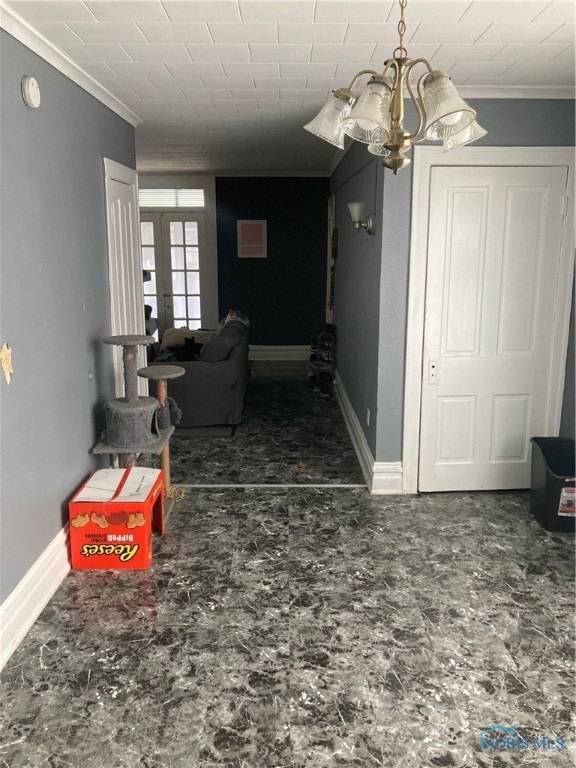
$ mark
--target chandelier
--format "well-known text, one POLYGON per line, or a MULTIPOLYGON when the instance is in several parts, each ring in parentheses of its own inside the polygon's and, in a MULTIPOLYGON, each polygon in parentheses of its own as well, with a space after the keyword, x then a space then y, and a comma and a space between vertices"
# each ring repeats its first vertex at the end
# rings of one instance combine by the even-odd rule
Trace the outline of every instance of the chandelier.
POLYGON ((408 57, 403 41, 406 29, 403 13, 408 0, 399 0, 400 20, 398 24, 399 46, 394 50, 392 58, 387 60, 381 73, 371 69, 364 69, 356 73, 348 87, 338 88, 329 98, 316 117, 303 128, 339 148, 343 150, 345 135, 368 145, 368 152, 383 157, 383 164, 395 174, 411 162, 405 155, 412 145, 428 140, 443 141, 444 151, 467 144, 485 135, 486 131, 477 123, 475 110, 461 98, 446 72, 435 70, 425 58, 412 59, 408 57), (411 132, 404 127, 404 109, 405 87, 416 110, 418 123, 415 131, 411 132), (353 92, 361 78, 366 75, 371 75, 367 85, 356 100, 353 92), (419 64, 426 69, 417 79, 414 71, 419 64))

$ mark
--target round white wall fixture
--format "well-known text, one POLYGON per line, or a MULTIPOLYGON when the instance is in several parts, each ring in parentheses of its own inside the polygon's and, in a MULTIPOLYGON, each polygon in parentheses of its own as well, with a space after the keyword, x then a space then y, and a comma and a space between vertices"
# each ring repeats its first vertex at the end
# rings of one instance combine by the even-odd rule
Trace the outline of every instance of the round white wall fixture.
POLYGON ((26 105, 31 108, 37 108, 40 106, 41 96, 39 85, 36 79, 32 76, 24 76, 21 83, 22 96, 26 105))

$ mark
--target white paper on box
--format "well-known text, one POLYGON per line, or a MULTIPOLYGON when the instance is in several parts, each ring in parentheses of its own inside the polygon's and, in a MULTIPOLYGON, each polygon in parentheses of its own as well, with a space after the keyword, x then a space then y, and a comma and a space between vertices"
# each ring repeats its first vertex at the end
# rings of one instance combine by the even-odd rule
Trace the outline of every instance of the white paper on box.
POLYGON ((116 492, 117 488, 123 477, 125 470, 121 469, 103 469, 95 472, 84 486, 73 499, 75 501, 83 501, 88 502, 97 501, 101 502, 110 501, 116 492))
POLYGON ((142 467, 132 467, 127 473, 127 469, 104 469, 96 471, 72 501, 89 502, 129 501, 136 502, 146 500, 161 470, 142 467), (125 481, 119 493, 117 491, 126 475, 125 481))
POLYGON ((128 477, 115 501, 128 501, 133 502, 144 501, 148 496, 161 471, 159 470, 142 467, 132 467, 128 477))

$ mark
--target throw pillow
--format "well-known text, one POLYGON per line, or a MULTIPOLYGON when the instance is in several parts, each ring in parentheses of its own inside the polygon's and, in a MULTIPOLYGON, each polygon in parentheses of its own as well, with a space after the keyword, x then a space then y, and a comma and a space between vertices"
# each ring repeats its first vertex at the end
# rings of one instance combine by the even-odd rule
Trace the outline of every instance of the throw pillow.
POLYGON ((231 351, 236 347, 240 340, 242 333, 241 329, 234 324, 228 323, 209 341, 203 345, 199 355, 201 361, 208 362, 219 362, 227 359, 231 351))

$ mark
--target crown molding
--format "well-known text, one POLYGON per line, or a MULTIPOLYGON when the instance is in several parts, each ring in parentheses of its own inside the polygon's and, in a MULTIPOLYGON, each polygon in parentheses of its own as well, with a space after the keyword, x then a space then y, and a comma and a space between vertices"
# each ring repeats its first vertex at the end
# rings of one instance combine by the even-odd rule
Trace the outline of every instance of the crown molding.
POLYGON ((59 48, 48 40, 36 30, 20 15, 0 0, 0 28, 5 30, 9 34, 47 62, 134 127, 142 123, 142 119, 132 111, 79 66, 59 48))

